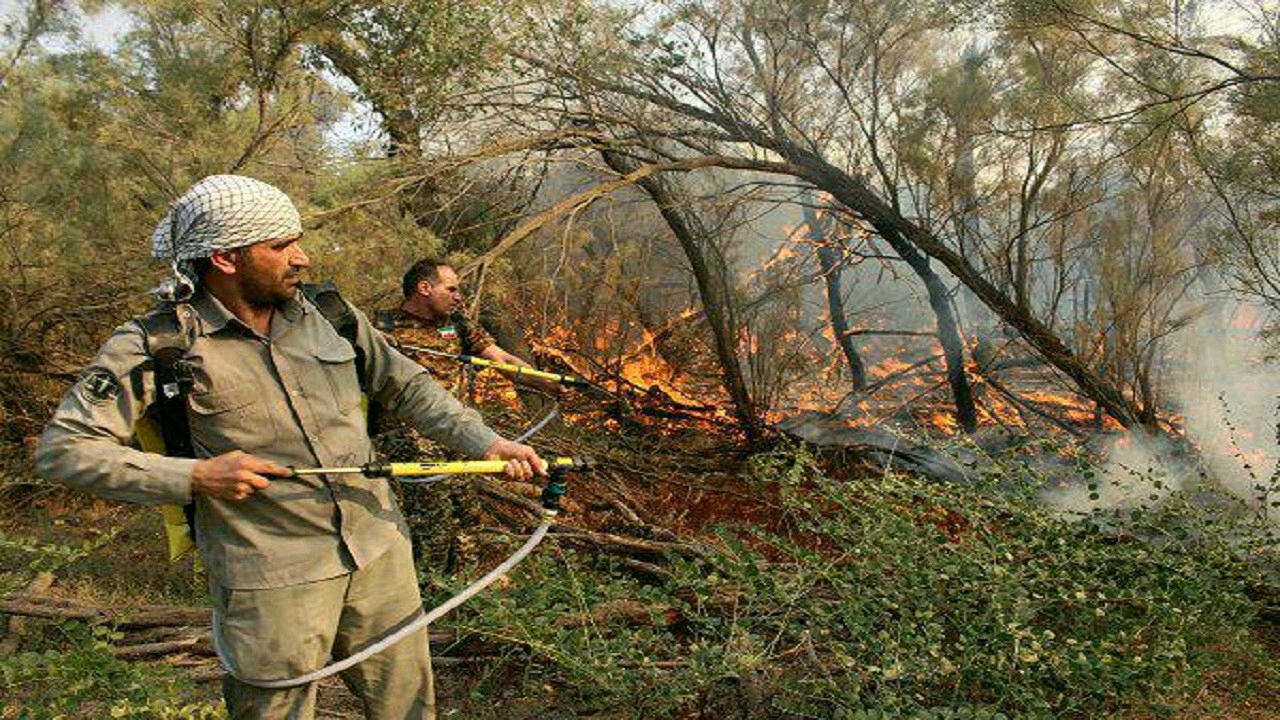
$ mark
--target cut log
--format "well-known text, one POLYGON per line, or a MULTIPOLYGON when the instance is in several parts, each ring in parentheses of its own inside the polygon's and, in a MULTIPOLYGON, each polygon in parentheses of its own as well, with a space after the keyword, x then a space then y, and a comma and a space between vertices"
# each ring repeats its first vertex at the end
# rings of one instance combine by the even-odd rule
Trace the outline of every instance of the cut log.
POLYGON ((198 647, 201 642, 200 638, 193 637, 180 640, 124 646, 111 647, 109 651, 112 656, 118 659, 129 660, 136 660, 159 657, 179 653, 190 652, 198 647))
MULTIPOLYGON (((11 655, 18 649, 21 638, 28 632, 28 622, 26 618, 18 616, 0 618, 0 634, 4 639, 0 641, 0 657, 5 657, 11 655)), ((18 598, 37 596, 47 591, 53 585, 53 574, 42 570, 19 594, 18 598)))
POLYGON ((27 599, 10 600, 0 601, 0 614, 4 614, 25 617, 37 617, 55 619, 69 619, 92 620, 101 619, 102 615, 101 609, 32 601, 27 599))
POLYGON ((105 624, 125 630, 158 627, 209 625, 209 609, 177 607, 160 607, 124 610, 109 608, 58 598, 24 597, 0 602, 0 614, 57 619, 76 619, 99 624, 105 624))
MULTIPOLYGON (((159 628, 173 628, 176 633, 188 634, 199 632, 198 637, 206 637, 211 623, 211 611, 206 608, 163 606, 123 609, 111 608, 63 598, 39 597, 24 597, 0 601, 0 613, 15 616, 79 620, 94 624, 107 625, 127 633, 138 631, 136 637, 155 641, 138 643, 138 645, 163 645, 184 640, 180 638, 155 639, 159 628)), ((433 645, 448 646, 461 640, 456 631, 429 629, 429 638, 433 645)))

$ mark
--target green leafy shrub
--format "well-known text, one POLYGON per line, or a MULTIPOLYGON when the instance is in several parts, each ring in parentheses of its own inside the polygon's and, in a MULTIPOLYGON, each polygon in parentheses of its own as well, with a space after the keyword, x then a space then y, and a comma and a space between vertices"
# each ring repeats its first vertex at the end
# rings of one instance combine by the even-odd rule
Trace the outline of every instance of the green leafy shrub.
POLYGON ((486 594, 473 603, 471 626, 489 635, 517 641, 534 654, 524 682, 567 689, 573 703, 589 711, 626 711, 629 717, 796 717, 859 718, 1098 717, 1136 707, 1148 709, 1201 688, 1210 670, 1245 659, 1267 667, 1248 629, 1257 610, 1243 591, 1253 571, 1205 543, 1145 542, 1096 522, 1068 521, 1027 500, 983 488, 945 487, 893 474, 855 482, 833 481, 803 450, 787 449, 756 459, 756 474, 762 489, 782 485, 780 514, 771 527, 727 526, 719 529, 717 549, 704 560, 674 562, 674 575, 663 583, 644 583, 610 565, 583 563, 574 553, 543 551, 522 568, 523 580, 507 592, 486 594), (648 609, 646 615, 601 612, 627 602, 648 609))
POLYGON ((28 720, 51 720, 67 718, 118 718, 138 720, 213 720, 227 717, 220 703, 189 702, 183 695, 188 686, 172 670, 118 660, 108 650, 113 634, 105 628, 92 628, 73 622, 59 626, 64 636, 56 644, 60 650, 19 652, 0 661, 0 717, 28 720))

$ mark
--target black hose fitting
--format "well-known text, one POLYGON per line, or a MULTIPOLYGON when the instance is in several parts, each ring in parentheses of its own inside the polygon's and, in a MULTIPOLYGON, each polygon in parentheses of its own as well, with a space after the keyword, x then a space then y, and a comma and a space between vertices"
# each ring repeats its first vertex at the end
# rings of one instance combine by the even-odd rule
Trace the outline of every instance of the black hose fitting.
POLYGON ((554 512, 560 512, 564 509, 561 504, 561 500, 567 490, 567 479, 563 471, 551 471, 547 477, 547 483, 542 493, 541 498, 543 509, 554 512))
POLYGON ((374 478, 377 477, 390 477, 392 473, 390 463, 368 462, 361 466, 361 473, 366 477, 374 478))
POLYGON ((567 491, 567 476, 569 472, 588 470, 595 464, 591 458, 558 458, 559 462, 550 465, 547 469, 547 483, 542 493, 541 498, 543 508, 552 512, 559 512, 563 511, 561 500, 567 491))

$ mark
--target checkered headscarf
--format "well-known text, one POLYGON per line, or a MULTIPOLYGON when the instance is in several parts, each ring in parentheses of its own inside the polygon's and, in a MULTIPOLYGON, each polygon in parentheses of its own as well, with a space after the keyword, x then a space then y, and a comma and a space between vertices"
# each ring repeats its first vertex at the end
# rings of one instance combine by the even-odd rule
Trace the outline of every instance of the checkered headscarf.
POLYGON ((266 240, 290 236, 302 232, 301 219, 295 206, 281 190, 264 182, 238 175, 213 175, 200 180, 173 204, 152 234, 152 253, 154 257, 169 260, 176 275, 155 291, 164 299, 180 300, 190 296, 195 282, 189 260, 210 256, 215 251, 247 246, 266 240))

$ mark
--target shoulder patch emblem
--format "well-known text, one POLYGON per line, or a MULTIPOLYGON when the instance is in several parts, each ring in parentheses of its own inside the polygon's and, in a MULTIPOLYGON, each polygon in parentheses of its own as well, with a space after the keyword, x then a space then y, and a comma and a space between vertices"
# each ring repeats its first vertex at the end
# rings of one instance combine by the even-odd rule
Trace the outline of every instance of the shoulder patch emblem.
POLYGON ((439 333, 442 338, 451 340, 457 338, 457 331, 453 323, 439 328, 439 333))
POLYGON ((120 383, 114 374, 104 368, 92 368, 85 373, 78 382, 78 391, 85 400, 93 404, 100 405, 114 400, 120 390, 120 383))

